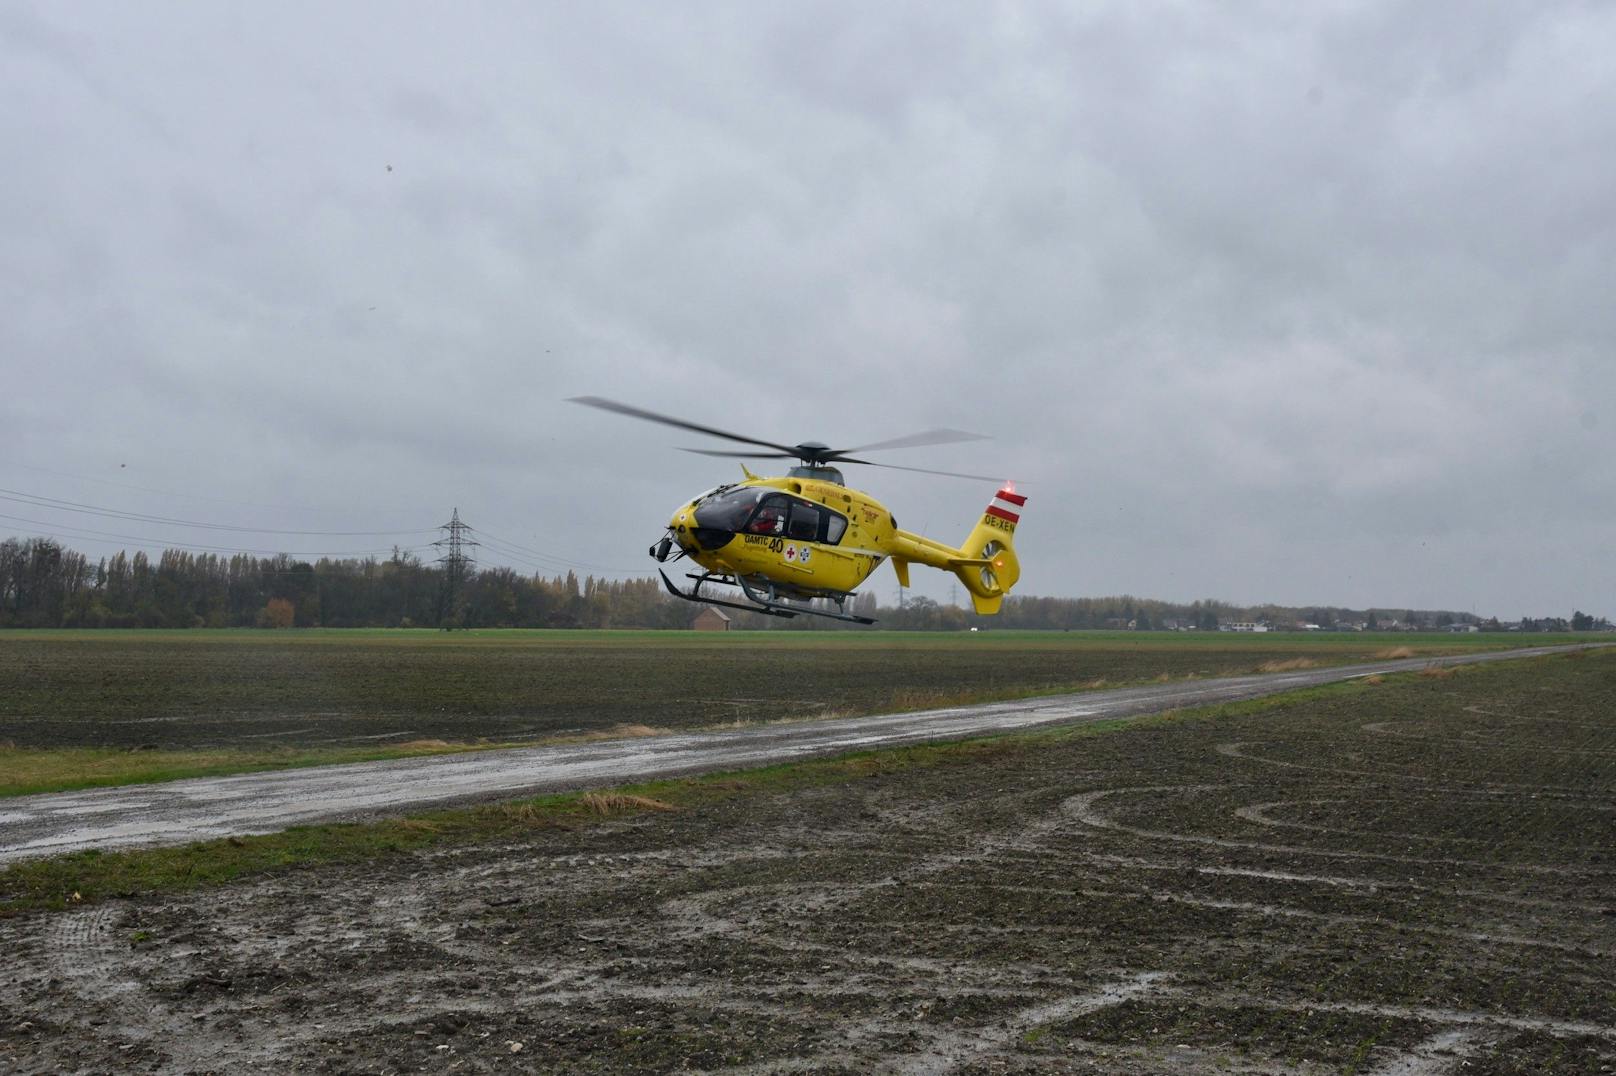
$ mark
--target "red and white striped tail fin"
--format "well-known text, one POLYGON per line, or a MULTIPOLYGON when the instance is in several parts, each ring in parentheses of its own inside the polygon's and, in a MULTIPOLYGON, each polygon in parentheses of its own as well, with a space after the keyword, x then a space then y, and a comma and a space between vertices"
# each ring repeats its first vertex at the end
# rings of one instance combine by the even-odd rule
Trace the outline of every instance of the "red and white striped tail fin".
POLYGON ((986 515, 1007 523, 1011 532, 1020 519, 1020 510, 1026 503, 1026 496, 1016 493, 1011 484, 999 490, 986 510, 986 515))
POLYGON ((995 494, 961 549, 964 561, 955 568, 956 574, 970 591, 976 612, 983 614, 997 613, 1004 597, 1019 579, 1019 563, 1013 548, 1013 537, 1027 499, 1008 483, 995 494))

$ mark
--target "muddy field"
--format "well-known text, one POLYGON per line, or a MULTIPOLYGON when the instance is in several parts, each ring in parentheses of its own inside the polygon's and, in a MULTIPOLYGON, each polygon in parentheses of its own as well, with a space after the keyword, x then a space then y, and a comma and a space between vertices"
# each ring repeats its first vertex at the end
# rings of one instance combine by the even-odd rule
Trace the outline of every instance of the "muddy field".
POLYGON ((845 783, 535 832, 519 843, 397 856, 366 867, 302 870, 234 886, 0 922, 0 1068, 25 1072, 146 1070, 662 1072, 1598 1073, 1616 1068, 1616 658, 1609 650, 1346 688, 1277 709, 1211 719, 1146 720, 1121 731, 962 751, 947 765, 886 770, 877 756, 845 783))
MULTIPOLYGON (((852 712, 867 713, 1168 677, 1239 675, 1279 662, 1342 664, 1383 654, 1429 656, 1519 645, 1521 636, 1271 635, 1144 633, 984 633, 736 632, 721 636, 688 632, 204 631, 0 632, 0 741, 20 748, 99 747, 164 749, 384 745, 414 740, 524 740, 638 724, 682 728, 852 712)), ((1534 646, 1559 640, 1534 635, 1534 646)))

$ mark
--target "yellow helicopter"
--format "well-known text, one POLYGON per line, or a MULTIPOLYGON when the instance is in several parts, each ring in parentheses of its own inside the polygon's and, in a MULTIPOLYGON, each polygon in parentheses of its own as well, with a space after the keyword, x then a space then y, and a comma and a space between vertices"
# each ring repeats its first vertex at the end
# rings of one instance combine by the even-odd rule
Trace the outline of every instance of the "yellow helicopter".
POLYGON ((845 611, 845 602, 884 560, 891 559, 901 587, 909 587, 909 565, 916 563, 954 573, 968 590, 977 614, 995 614, 1021 574, 1012 541, 1026 499, 1008 482, 1001 487, 959 549, 898 528, 892 513, 869 495, 847 487, 836 464, 859 464, 994 482, 994 478, 852 459, 854 453, 985 439, 957 430, 935 430, 840 451, 817 442, 784 445, 705 426, 595 396, 571 397, 573 403, 753 446, 753 451, 684 450, 710 456, 795 459, 800 463, 781 477, 759 477, 741 464, 745 480, 711 489, 676 510, 663 535, 648 551, 659 564, 687 556, 704 570, 687 576, 695 583, 686 593, 658 569, 669 592, 685 600, 784 617, 806 614, 865 624, 875 620, 845 611), (745 603, 703 594, 703 586, 739 587, 745 603), (835 610, 812 602, 824 598, 835 610))

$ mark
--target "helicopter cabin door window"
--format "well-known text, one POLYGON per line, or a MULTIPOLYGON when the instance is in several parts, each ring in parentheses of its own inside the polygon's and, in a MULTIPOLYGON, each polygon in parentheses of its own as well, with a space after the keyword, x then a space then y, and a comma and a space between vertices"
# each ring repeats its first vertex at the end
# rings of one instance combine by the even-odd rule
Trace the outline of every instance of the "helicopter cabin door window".
POLYGON ((847 521, 845 517, 823 506, 805 501, 793 500, 787 527, 787 537, 793 540, 835 544, 840 541, 847 527, 847 521))
POLYGON ((792 503, 787 531, 787 536, 793 540, 804 541, 816 541, 819 537, 821 514, 817 507, 801 501, 792 503))

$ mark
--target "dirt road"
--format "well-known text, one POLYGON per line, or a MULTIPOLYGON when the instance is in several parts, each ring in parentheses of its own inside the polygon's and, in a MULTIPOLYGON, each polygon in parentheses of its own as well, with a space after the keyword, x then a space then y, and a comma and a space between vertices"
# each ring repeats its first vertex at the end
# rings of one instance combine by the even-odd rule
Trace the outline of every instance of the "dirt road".
POLYGON ((575 745, 471 753, 14 798, 0 801, 0 862, 85 849, 180 843, 212 837, 271 832, 306 822, 364 817, 434 804, 620 784, 656 777, 734 769, 869 748, 985 735, 1049 724, 1102 720, 1253 697, 1361 676, 1441 664, 1470 664, 1552 652, 1566 648, 1540 648, 1433 659, 1398 660, 1255 676, 1177 682, 958 708, 575 745))

